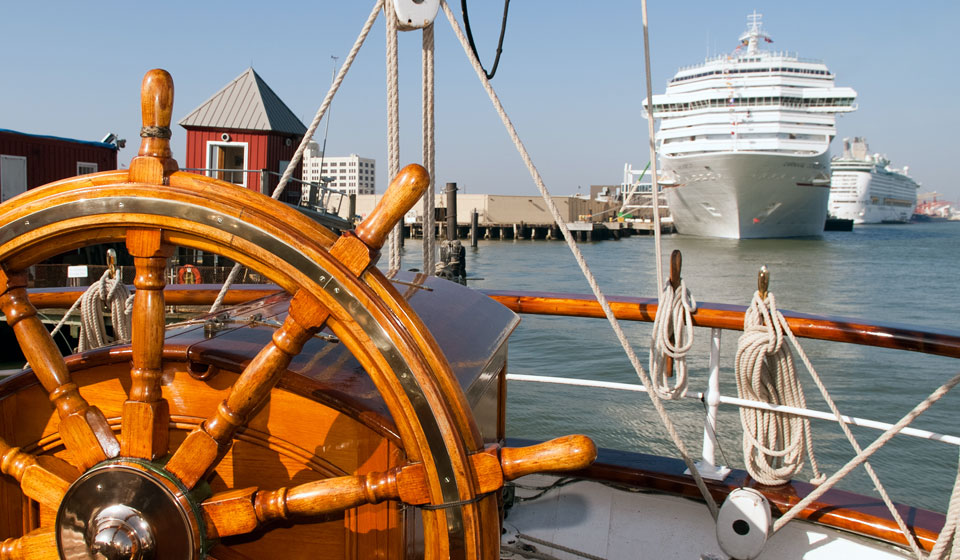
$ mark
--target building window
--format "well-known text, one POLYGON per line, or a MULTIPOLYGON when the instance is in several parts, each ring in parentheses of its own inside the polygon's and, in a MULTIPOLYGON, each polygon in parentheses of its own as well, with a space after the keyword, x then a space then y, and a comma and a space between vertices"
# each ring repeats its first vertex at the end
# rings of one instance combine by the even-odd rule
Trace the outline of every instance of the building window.
POLYGON ((98 171, 98 163, 82 162, 77 161, 77 175, 82 175, 86 174, 95 173, 98 171))

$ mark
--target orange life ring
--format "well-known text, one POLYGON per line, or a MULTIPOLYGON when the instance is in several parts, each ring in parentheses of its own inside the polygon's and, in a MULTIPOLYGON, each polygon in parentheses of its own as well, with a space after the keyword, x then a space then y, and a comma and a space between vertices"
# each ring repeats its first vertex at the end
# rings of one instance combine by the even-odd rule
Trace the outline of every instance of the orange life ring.
POLYGON ((187 264, 180 267, 177 275, 178 283, 183 284, 198 284, 202 283, 202 277, 198 268, 191 264, 187 264))

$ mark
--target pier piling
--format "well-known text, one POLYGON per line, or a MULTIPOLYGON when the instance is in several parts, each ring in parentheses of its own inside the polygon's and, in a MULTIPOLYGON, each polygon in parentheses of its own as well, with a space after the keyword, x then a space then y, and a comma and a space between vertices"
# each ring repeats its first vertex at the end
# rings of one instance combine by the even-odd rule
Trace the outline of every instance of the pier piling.
POLYGON ((475 248, 478 246, 478 230, 479 216, 478 211, 474 209, 471 216, 471 227, 470 232, 471 242, 471 246, 475 248))
POLYGON ((446 221, 447 232, 446 239, 452 241, 457 239, 457 197, 456 199, 457 186, 455 182, 448 182, 445 188, 447 209, 446 221))

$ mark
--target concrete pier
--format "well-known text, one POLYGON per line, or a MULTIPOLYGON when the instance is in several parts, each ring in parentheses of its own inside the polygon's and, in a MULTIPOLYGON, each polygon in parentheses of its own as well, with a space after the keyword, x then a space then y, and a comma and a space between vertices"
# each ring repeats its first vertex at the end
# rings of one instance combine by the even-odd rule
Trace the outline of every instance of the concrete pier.
MULTIPOLYGON (((446 229, 456 224, 456 238, 495 240, 562 240, 560 229, 554 222, 542 199, 537 196, 520 196, 469 194, 458 192, 453 210, 456 216, 455 222, 446 212, 448 204, 442 193, 436 195, 437 229, 433 234, 439 238, 446 238, 446 229)), ((627 220, 622 222, 610 219, 615 218, 620 203, 570 196, 552 198, 567 226, 576 235, 578 240, 596 241, 626 237, 637 234, 653 234, 653 222, 627 220)), ((422 239, 422 218, 419 204, 404 222, 405 235, 422 239)), ((357 199, 357 212, 362 218, 370 212, 382 195, 359 195, 357 199)), ((674 232, 672 224, 668 221, 661 226, 664 233, 674 232)))

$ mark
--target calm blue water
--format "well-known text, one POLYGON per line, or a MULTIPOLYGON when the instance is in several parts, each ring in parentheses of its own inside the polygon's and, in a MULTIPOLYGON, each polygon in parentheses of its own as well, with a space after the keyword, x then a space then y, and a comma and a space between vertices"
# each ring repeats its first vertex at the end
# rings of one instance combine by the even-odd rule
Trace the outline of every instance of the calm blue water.
MULTIPOLYGON (((957 281, 960 276, 960 222, 859 227, 852 232, 828 232, 821 238, 782 240, 723 240, 668 236, 662 240, 665 259, 674 248, 683 251, 683 277, 697 300, 747 305, 755 291, 758 267, 766 263, 772 274, 770 287, 781 309, 917 325, 940 329, 960 330, 957 281)), ((515 437, 548 438, 572 432, 587 433, 603 446, 676 456, 646 395, 515 382, 508 389, 508 433, 515 437)), ((804 347, 843 413, 893 423, 960 369, 955 359, 805 340, 804 347)), ((637 378, 605 320, 526 316, 510 342, 509 372, 637 383, 637 378)), ((482 241, 477 249, 467 248, 467 268, 472 287, 588 293, 589 289, 563 241, 482 241)), ((950 445, 899 436, 870 461, 895 500, 944 512, 957 469, 958 449, 950 445)), ((582 251, 606 294, 652 296, 656 294, 655 250, 652 236, 581 244, 582 251)), ((828 422, 814 421, 815 449, 821 468, 831 473, 854 455, 838 428, 828 422)), ((956 435, 960 393, 952 393, 913 423, 915 427, 956 435)), ((668 409, 684 430, 686 444, 699 455, 704 411, 698 400, 668 403, 668 409)), ((721 408, 722 463, 741 467, 739 418, 734 408, 721 408)), ((698 328, 690 362, 691 392, 705 389, 710 331, 698 328)), ((736 396, 733 363, 738 333, 726 331, 722 342, 722 392, 736 396)), ((648 324, 626 324, 634 349, 646 364, 650 332, 648 324)), ((828 411, 806 372, 799 370, 810 407, 828 411)), ((406 240, 403 268, 420 267, 421 247, 418 241, 406 240)), ((841 487, 872 494, 872 484, 860 468, 841 487)), ((881 432, 855 427, 854 432, 864 448, 881 432)))

